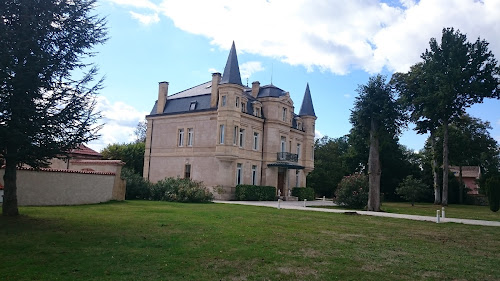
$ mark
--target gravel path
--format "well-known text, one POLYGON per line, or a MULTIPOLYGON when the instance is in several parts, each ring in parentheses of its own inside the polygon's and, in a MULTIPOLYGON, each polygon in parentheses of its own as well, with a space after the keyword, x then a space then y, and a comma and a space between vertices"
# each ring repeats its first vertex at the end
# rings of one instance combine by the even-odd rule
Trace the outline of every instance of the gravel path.
MULTIPOLYGON (((332 201, 315 200, 317 201, 306 201, 306 208, 303 201, 280 201, 279 206, 282 209, 290 209, 308 211, 312 211, 334 213, 356 213, 360 215, 364 215, 395 218, 425 221, 436 222, 436 216, 427 216, 411 215, 392 213, 365 211, 357 211, 336 209, 320 208, 314 208, 314 206, 336 206, 332 201)), ((466 224, 470 225, 493 226, 500 226, 500 221, 495 221, 475 220, 469 219, 447 218, 440 218, 440 223, 445 223, 449 222, 466 224)), ((215 203, 233 204, 257 206, 278 208, 278 203, 277 201, 226 201, 214 200, 215 203)))

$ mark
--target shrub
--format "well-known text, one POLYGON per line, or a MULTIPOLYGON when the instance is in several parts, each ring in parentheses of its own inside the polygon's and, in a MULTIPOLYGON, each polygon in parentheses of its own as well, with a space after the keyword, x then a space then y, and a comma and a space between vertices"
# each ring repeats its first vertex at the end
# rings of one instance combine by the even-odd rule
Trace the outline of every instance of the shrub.
POLYGON ((427 185, 421 182, 421 180, 413 178, 413 176, 409 175, 401 182, 398 188, 396 188, 396 193, 403 198, 408 201, 410 201, 413 207, 416 200, 417 201, 424 197, 429 189, 427 185))
POLYGON ((486 180, 486 186, 489 205, 491 211, 496 212, 500 209, 500 176, 495 176, 486 180))
POLYGON ((344 206, 349 208, 360 209, 365 208, 368 200, 368 179, 366 175, 360 174, 355 174, 344 177, 339 184, 336 191, 336 197, 338 205, 344 206))
POLYGON ((276 188, 272 186, 268 186, 246 185, 237 185, 236 187, 235 194, 236 200, 247 201, 270 201, 275 200, 276 196, 276 188))
POLYGON ((123 168, 121 174, 121 178, 126 181, 126 191, 125 198, 126 200, 141 199, 149 199, 150 193, 151 183, 145 179, 140 175, 136 173, 131 169, 123 168))
POLYGON ((196 203, 209 202, 213 200, 213 194, 206 189, 202 183, 203 182, 194 181, 190 179, 171 178, 167 178, 160 181, 153 185, 151 189, 151 200, 168 201, 180 202, 189 203, 196 203))
POLYGON ((298 197, 298 200, 302 201, 305 199, 310 200, 314 200, 315 198, 315 192, 313 188, 305 187, 294 187, 292 190, 292 196, 294 196, 298 197))

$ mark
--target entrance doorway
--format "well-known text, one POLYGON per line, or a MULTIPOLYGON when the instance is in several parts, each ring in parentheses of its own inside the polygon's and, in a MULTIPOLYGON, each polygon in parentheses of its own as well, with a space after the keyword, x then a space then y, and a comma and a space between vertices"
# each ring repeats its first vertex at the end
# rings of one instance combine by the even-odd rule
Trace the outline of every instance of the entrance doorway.
POLYGON ((278 170, 278 186, 277 184, 278 189, 280 192, 281 196, 285 196, 284 190, 285 184, 286 173, 286 169, 280 168, 278 170))

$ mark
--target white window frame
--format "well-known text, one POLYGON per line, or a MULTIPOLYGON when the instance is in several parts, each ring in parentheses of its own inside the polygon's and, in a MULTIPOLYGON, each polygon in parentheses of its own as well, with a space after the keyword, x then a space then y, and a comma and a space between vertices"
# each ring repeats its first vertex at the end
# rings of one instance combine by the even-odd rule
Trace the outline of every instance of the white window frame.
POLYGON ((282 121, 286 122, 287 120, 287 108, 285 107, 283 107, 282 114, 282 121))
POLYGON ((253 148, 254 150, 258 150, 259 146, 259 134, 258 132, 254 132, 253 144, 253 148))
POLYGON ((279 152, 286 152, 286 137, 282 136, 281 137, 281 151, 279 152))
POLYGON ((237 145, 238 144, 238 140, 239 128, 238 126, 234 126, 233 139, 233 145, 237 145))
POLYGON ((252 185, 257 185, 257 167, 256 165, 252 165, 252 185))
POLYGON ((184 143, 184 128, 180 128, 182 129, 178 129, 178 145, 179 147, 183 147, 184 143))
POLYGON ((236 174, 236 185, 238 185, 242 184, 242 165, 241 163, 237 163, 236 174))
POLYGON ((188 133, 187 146, 193 146, 193 128, 188 128, 187 131, 188 133))
POLYGON ((297 159, 300 159, 301 155, 301 144, 299 143, 297 143, 297 159))
POLYGON ((245 138, 244 140, 245 129, 241 128, 239 130, 239 147, 242 148, 244 147, 244 142, 245 138))
POLYGON ((221 107, 225 107, 226 105, 226 99, 227 99, 226 95, 223 95, 221 98, 221 107))
POLYGON ((219 138, 219 142, 220 144, 224 144, 225 127, 224 125, 225 124, 221 124, 220 127, 219 138))

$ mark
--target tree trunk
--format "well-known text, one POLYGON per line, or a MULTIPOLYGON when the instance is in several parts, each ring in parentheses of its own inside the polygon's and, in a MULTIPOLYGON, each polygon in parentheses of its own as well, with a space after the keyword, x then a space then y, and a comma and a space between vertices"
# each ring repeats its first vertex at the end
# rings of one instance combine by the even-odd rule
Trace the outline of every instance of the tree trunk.
POLYGON ((434 197, 434 204, 436 205, 441 204, 441 191, 439 186, 438 171, 438 164, 436 154, 436 142, 434 134, 434 132, 431 132, 431 137, 430 135, 431 142, 431 146, 432 160, 431 164, 433 176, 434 197))
POLYGON ((372 119, 371 123, 370 136, 370 144, 368 164, 369 184, 369 192, 368 205, 367 207, 368 211, 380 211, 380 184, 381 172, 379 152, 379 141, 377 133, 378 127, 376 123, 372 119))
POLYGON ((460 164, 459 169, 459 203, 462 204, 463 204, 463 188, 464 186, 462 174, 462 167, 460 164))
POLYGON ((448 204, 448 177, 449 171, 448 152, 449 154, 448 147, 448 123, 446 120, 443 124, 443 176, 442 197, 442 206, 447 206, 448 204))
POLYGON ((6 165, 4 177, 4 195, 2 209, 4 216, 15 216, 19 215, 17 197, 17 186, 16 182, 17 172, 16 166, 17 164, 15 160, 9 157, 6 157, 6 165))

